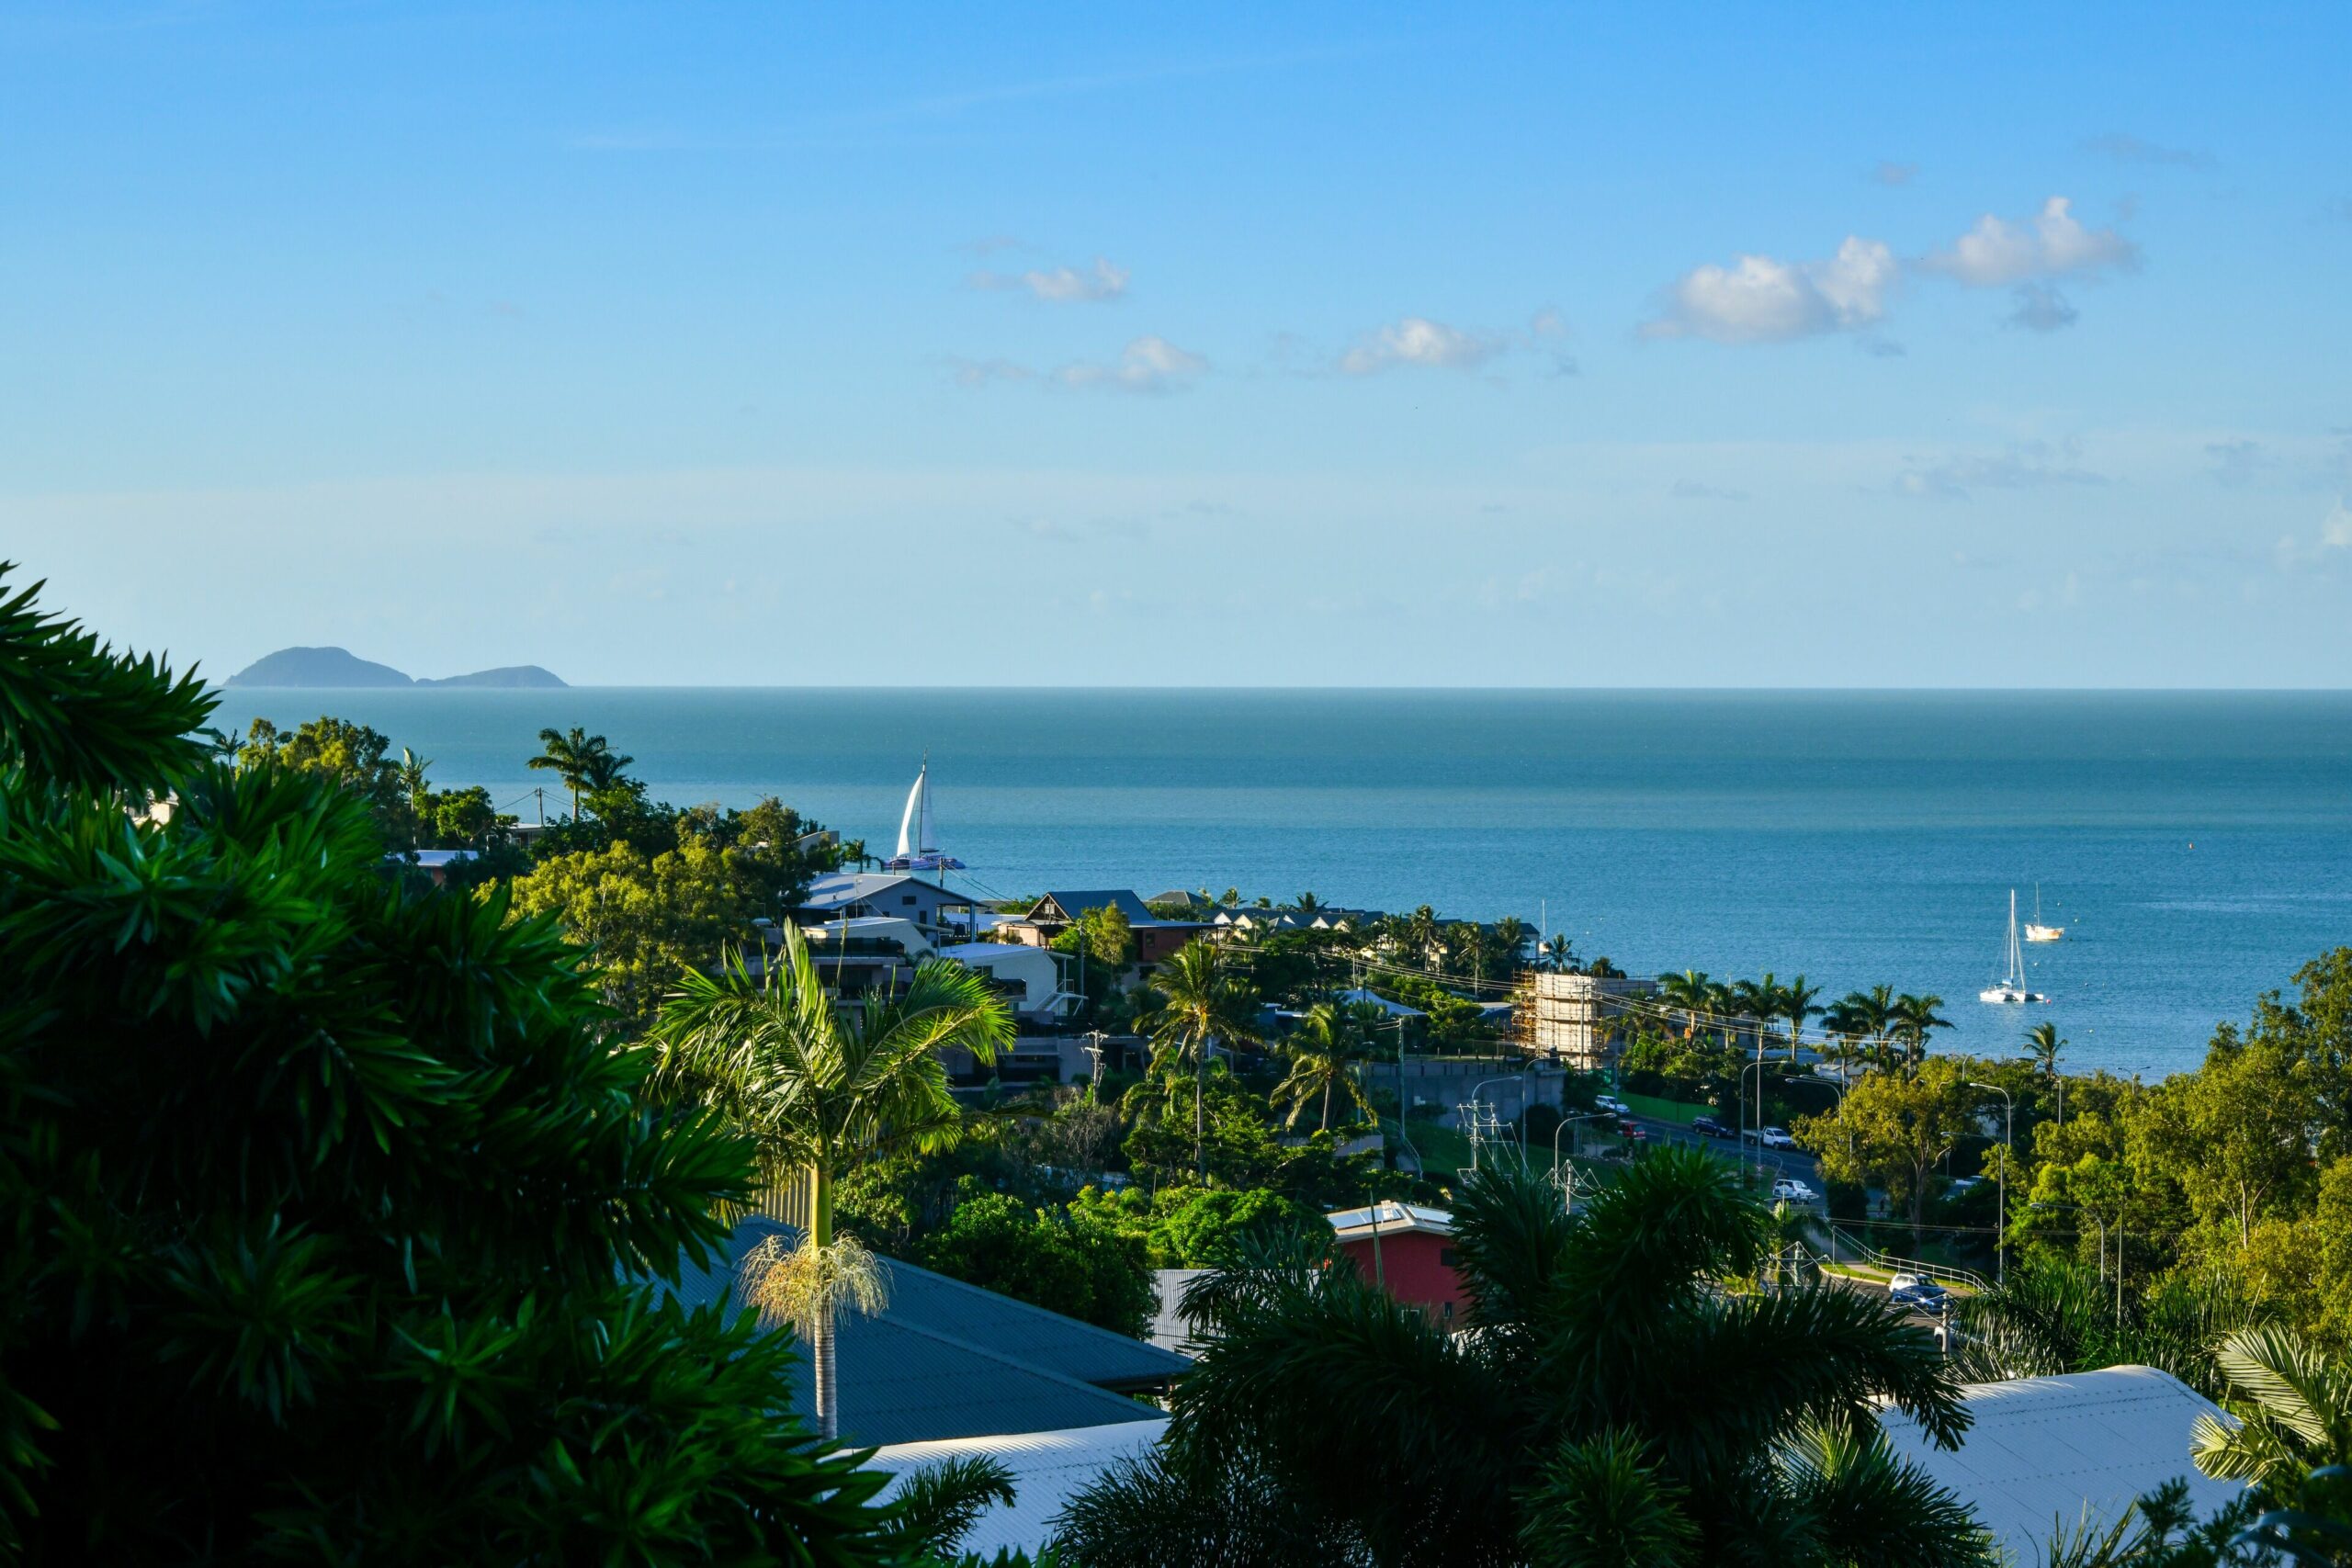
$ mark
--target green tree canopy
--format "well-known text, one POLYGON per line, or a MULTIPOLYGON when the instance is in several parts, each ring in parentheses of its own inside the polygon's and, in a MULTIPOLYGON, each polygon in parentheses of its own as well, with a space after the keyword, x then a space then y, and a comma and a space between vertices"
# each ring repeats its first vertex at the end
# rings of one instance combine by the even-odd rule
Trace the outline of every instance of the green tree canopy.
POLYGON ((409 895, 380 874, 381 841, 361 800, 326 776, 266 758, 239 773, 200 765, 178 734, 202 721, 203 706, 159 663, 105 658, 69 636, 27 650, 22 595, 0 661, 10 726, 0 737, 0 962, 13 979, 0 1015, 0 1552, 31 1561, 638 1562, 778 1560, 842 1565, 879 1562, 887 1546, 867 1501, 881 1480, 812 1445, 787 1416, 789 1342, 662 1304, 640 1284, 722 1237, 711 1206, 746 1191, 750 1152, 707 1118, 647 1116, 636 1098, 646 1060, 606 1047, 571 952, 547 919, 511 921, 501 900, 409 895), (177 787, 181 804, 167 827, 128 823, 114 793, 177 787))

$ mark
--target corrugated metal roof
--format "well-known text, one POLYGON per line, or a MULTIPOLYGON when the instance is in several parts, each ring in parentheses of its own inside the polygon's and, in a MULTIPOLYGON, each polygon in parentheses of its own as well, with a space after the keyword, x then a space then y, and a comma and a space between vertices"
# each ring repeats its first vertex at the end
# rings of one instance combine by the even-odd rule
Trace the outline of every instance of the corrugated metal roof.
POLYGON ((1149 1337, 1152 1343, 1171 1351, 1190 1356, 1194 1340, 1194 1329, 1180 1312, 1183 1291, 1193 1280, 1210 1271, 1204 1269, 1163 1269, 1154 1271, 1158 1303, 1149 1337))
POLYGON ((1974 1421, 1959 1450, 1937 1449, 1908 1417, 1890 1409, 1880 1422, 1894 1448, 1969 1504, 1998 1541, 2023 1562, 2038 1561, 2059 1523, 2072 1529, 2087 1506, 2098 1518, 2110 1519, 2127 1502, 2177 1476, 2188 1478, 2191 1503, 2200 1518, 2239 1495, 2241 1483, 2204 1478, 2189 1457, 2190 1429, 2199 1415, 2219 1413, 2212 1404, 2165 1371, 2140 1366, 2122 1366, 2098 1371, 1968 1386, 1962 1395, 1974 1421))
POLYGON ((1087 910, 1099 908, 1115 908, 1126 918, 1132 927, 1160 927, 1192 925, 1198 922, 1165 920, 1152 914, 1140 898, 1131 890, 1102 889, 1099 890, 1047 891, 1043 897, 1053 902, 1072 920, 1087 910))
MULTIPOLYGON (((899 1475, 950 1458, 988 1456, 1004 1465, 1012 1475, 1015 1499, 1012 1505, 993 1507, 983 1515, 957 1548, 988 1558, 1007 1548, 1035 1552, 1049 1539, 1052 1522, 1072 1495, 1114 1465, 1148 1452, 1167 1427, 1165 1416, 1116 1426, 894 1445, 880 1449, 867 1464, 899 1475)), ((900 1483, 894 1481, 882 1496, 894 1495, 900 1483)))
MULTIPOLYGON (((842 1436, 852 1442, 876 1445, 1007 1433, 1069 1429, 1134 1421, 1142 1406, 1115 1389, 1145 1389, 1166 1382, 1191 1365, 1185 1357, 897 1260, 881 1258, 890 1299, 880 1315, 845 1317, 837 1334, 842 1436)), ((741 1258, 769 1235, 792 1242, 800 1234, 789 1225, 753 1216, 737 1225, 727 1259, 708 1269, 684 1268, 675 1295, 689 1307, 741 1303, 734 1287, 741 1258)), ((796 1400, 803 1413, 813 1408, 812 1372, 804 1359, 796 1369, 796 1400)))
POLYGON ((1451 1213, 1385 1200, 1374 1208, 1360 1208, 1334 1212, 1326 1215, 1340 1240, 1351 1240, 1372 1235, 1375 1219, 1379 1232, 1383 1236, 1418 1232, 1450 1236, 1453 1232, 1451 1213))

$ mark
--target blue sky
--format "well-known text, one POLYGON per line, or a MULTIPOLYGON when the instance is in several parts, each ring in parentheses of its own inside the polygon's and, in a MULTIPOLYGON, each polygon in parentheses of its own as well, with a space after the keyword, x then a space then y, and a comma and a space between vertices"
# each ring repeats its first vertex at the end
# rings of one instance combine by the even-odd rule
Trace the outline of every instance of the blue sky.
POLYGON ((1138 8, 170 5, 128 8, 17 4, 0 13, 0 544, 95 626, 226 672, 277 645, 334 642, 423 674, 536 660, 580 682, 2346 685, 2352 678, 2352 116, 2342 96, 2352 17, 2346 7, 1195 6, 1147 17, 1138 8))

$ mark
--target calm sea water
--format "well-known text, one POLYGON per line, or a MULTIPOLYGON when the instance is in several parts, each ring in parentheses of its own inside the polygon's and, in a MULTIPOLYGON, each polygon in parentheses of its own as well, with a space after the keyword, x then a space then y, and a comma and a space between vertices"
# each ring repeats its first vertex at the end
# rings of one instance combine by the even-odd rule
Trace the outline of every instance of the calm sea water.
POLYGON ((2324 949, 2352 942, 2352 694, 2056 694, 582 689, 550 692, 229 692, 220 717, 240 727, 257 713, 287 725, 325 711, 368 723, 431 760, 440 785, 481 783, 507 806, 549 780, 523 767, 543 725, 606 734, 662 799, 743 804, 769 793, 887 853, 916 766, 930 754, 941 840, 982 890, 1012 896, 1054 886, 1200 887, 1392 908, 1428 902, 1448 916, 1521 915, 1636 974, 1693 966, 1718 976, 1804 975, 1831 994, 1879 982, 1945 997, 1952 1044, 1985 1053, 2009 1050, 2034 1018, 2059 1021, 2074 1065, 2155 1077, 2195 1065, 2212 1029, 2324 949), (2047 1010, 1996 1009, 1974 998, 1999 974, 2010 888, 2030 918, 2038 884, 2045 918, 2068 927, 2064 943, 2026 950, 2047 1010))

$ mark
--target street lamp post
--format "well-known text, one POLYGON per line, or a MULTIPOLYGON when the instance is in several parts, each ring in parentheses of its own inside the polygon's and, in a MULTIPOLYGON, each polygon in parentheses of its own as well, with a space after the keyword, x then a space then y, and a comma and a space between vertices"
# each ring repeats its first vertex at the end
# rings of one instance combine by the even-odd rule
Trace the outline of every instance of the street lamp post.
POLYGON ((2004 1156, 1998 1175, 1998 1230, 1996 1234, 1996 1282, 2005 1283, 2006 1248, 2006 1174, 2013 1155, 2013 1100, 2009 1091, 2000 1087, 1971 1080, 1969 1086, 2000 1094, 2005 1102, 2004 1156))
POLYGON ((1744 1144, 1747 1129, 1745 1118, 1746 1112, 1745 1082, 1748 1071, 1758 1072, 1757 1098, 1757 1119, 1755 1126, 1756 1168, 1760 1174, 1763 1148, 1761 1137, 1762 1122, 1762 1086, 1760 1070, 1766 1064, 1760 1060, 1742 1066, 1739 1078, 1740 1091, 1738 1095, 1740 1128, 1744 1144))
POLYGON ((1561 1134, 1568 1125, 1579 1122, 1601 1119, 1614 1114, 1607 1111, 1596 1111, 1570 1117, 1564 1117, 1555 1129, 1555 1156, 1552 1169, 1555 1181, 1557 1182, 1561 1161, 1560 1140, 1561 1134))
MULTIPOLYGON (((1532 1064, 1518 1074, 1499 1076, 1478 1081, 1475 1086, 1470 1100, 1473 1105, 1481 1104, 1481 1095, 1484 1088, 1492 1083, 1506 1081, 1515 1077, 1523 1079, 1527 1074, 1534 1070, 1532 1064)), ((1479 1149, 1479 1140, 1474 1138, 1472 1143, 1474 1173, 1478 1169, 1479 1149)), ((1521 1090, 1523 1109, 1528 1096, 1523 1086, 1521 1090)), ((1523 1132, 1522 1134, 1521 1153, 1524 1160, 1523 1132)))

